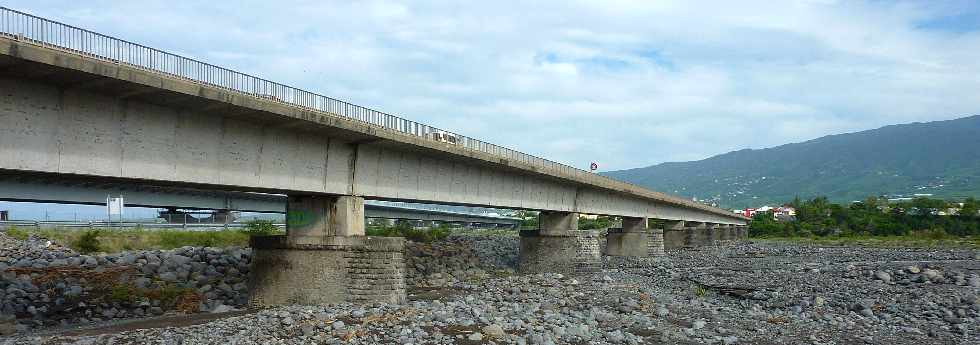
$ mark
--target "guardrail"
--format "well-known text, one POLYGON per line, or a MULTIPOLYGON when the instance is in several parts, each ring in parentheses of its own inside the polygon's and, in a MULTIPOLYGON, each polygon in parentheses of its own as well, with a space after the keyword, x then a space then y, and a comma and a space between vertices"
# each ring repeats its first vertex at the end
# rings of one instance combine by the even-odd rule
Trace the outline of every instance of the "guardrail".
MULTIPOLYGON (((0 7, 0 35, 101 60, 127 65, 140 69, 231 91, 288 105, 331 114, 391 130, 424 138, 428 140, 464 147, 468 149, 501 157, 511 161, 520 162, 553 172, 583 178, 600 178, 613 181, 612 179, 563 164, 486 142, 375 110, 228 69, 73 26, 4 7, 0 7)), ((667 197, 666 202, 721 213, 708 207, 679 198, 667 197)))
MULTIPOLYGON (((194 229, 201 230, 224 229, 238 229, 246 227, 246 223, 156 223, 127 221, 117 222, 95 221, 49 221, 27 220, 10 220, 6 221, 0 221, 0 229, 7 228, 12 226, 19 227, 40 229, 45 228, 74 228, 113 229, 133 228, 154 229, 194 229)), ((273 224, 281 229, 285 229, 285 224, 273 224)))

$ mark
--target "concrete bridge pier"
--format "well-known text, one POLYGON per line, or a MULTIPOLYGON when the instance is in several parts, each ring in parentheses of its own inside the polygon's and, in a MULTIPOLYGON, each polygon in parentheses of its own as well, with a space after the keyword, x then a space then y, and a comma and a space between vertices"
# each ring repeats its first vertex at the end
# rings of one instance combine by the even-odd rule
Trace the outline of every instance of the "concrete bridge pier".
POLYGON ((685 245, 687 233, 684 221, 666 220, 663 226, 663 243, 664 249, 672 249, 683 248, 685 245))
POLYGON ((690 248, 703 246, 704 245, 707 229, 705 223, 701 222, 686 222, 684 231, 685 235, 684 246, 690 248))
POLYGON ((715 245, 725 245, 731 242, 731 238, 730 233, 731 227, 727 224, 717 224, 715 230, 715 237, 714 235, 715 245))
POLYGON ((707 223, 706 222, 702 246, 716 246, 719 244, 721 228, 721 225, 712 223, 707 223))
POLYGON ((631 257, 649 257, 649 243, 651 239, 651 235, 648 229, 648 218, 644 217, 622 217, 622 228, 613 228, 609 229, 606 239, 606 255, 612 256, 631 257))
POLYGON ((735 234, 736 236, 736 240, 743 240, 747 238, 748 236, 748 227, 746 226, 737 226, 735 234))
POLYGON ((253 249, 252 276, 250 280, 250 304, 254 306, 288 305, 292 304, 319 305, 348 302, 355 303, 402 303, 406 301, 404 266, 404 238, 365 237, 364 199, 356 196, 290 195, 287 201, 287 234, 283 236, 254 236, 250 241, 253 249))
POLYGON ((598 237, 598 233, 594 231, 578 231, 578 213, 549 211, 541 211, 539 215, 539 230, 520 230, 520 239, 518 261, 518 272, 528 274, 548 272, 557 273, 576 273, 597 270, 600 266, 600 257, 598 237))
POLYGON ((723 244, 727 244, 731 242, 733 238, 732 233, 733 229, 730 225, 726 224, 718 225, 718 234, 716 238, 719 245, 723 244))

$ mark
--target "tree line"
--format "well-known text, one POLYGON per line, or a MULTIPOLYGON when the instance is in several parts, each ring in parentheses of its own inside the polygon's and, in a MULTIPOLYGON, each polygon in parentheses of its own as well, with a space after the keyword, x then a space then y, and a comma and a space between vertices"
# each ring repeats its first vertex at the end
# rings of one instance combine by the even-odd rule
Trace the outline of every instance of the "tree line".
POLYGON ((798 236, 898 236, 921 232, 936 236, 954 235, 959 236, 973 236, 980 235, 980 202, 972 197, 959 202, 921 197, 899 202, 890 202, 885 198, 870 197, 862 201, 844 205, 829 202, 826 197, 817 197, 807 200, 795 199, 787 205, 796 209, 796 218, 776 220, 771 212, 757 213, 750 223, 750 235, 755 237, 798 236))

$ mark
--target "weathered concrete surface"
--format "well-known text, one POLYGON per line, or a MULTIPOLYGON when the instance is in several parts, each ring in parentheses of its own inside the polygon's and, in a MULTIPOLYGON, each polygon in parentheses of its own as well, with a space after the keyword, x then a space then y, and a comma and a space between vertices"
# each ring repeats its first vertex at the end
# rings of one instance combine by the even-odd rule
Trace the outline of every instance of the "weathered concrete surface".
POLYGON ((622 217, 622 232, 637 232, 646 231, 648 228, 649 219, 646 217, 622 217))
POLYGON ((642 217, 622 217, 622 228, 617 228, 609 229, 606 238, 606 255, 614 256, 647 257, 651 254, 649 245, 652 236, 648 230, 648 218, 642 217))
POLYGON ((318 242, 322 237, 345 236, 364 236, 364 200, 358 197, 348 196, 289 196, 287 207, 287 227, 290 243, 303 244, 307 241, 318 242))
POLYGON ((706 225, 701 222, 686 222, 684 232, 684 247, 698 247, 703 245, 705 241, 706 231, 706 225))
POLYGON ((650 254, 649 244, 652 236, 648 231, 626 231, 622 229, 610 229, 606 237, 606 255, 615 256, 642 257, 648 257, 650 254))
POLYGON ((538 217, 539 221, 539 233, 543 236, 559 236, 568 234, 569 231, 573 231, 578 229, 578 219, 579 215, 577 213, 563 212, 551 212, 545 211, 539 213, 538 217))
POLYGON ((685 245, 688 233, 684 221, 665 221, 663 226, 664 230, 663 234, 664 246, 665 249, 673 249, 685 247, 685 245))
POLYGON ((705 226, 701 245, 706 246, 714 246, 718 245, 720 234, 720 229, 717 224, 706 224, 705 226))
POLYGON ((250 294, 250 304, 254 306, 265 306, 299 304, 304 305, 322 305, 348 302, 355 303, 404 303, 406 299, 404 256, 404 238, 351 236, 345 237, 323 237, 318 243, 294 244, 287 241, 286 236, 268 236, 264 237, 253 237, 251 243, 253 250, 252 276, 249 282, 250 294))
POLYGON ((685 247, 685 243, 687 242, 687 230, 685 229, 678 230, 674 229, 664 230, 664 245, 665 249, 672 249, 681 248, 685 247))
POLYGON ((746 226, 738 226, 736 232, 736 238, 740 240, 748 238, 748 227, 746 226))
POLYGON ((560 235, 546 235, 537 230, 522 230, 520 236, 518 263, 518 272, 526 274, 542 273, 546 272, 571 274, 594 271, 601 266, 601 256, 599 246, 599 236, 597 232, 572 230, 560 235))
POLYGON ((333 115, 126 65, 0 37, 0 106, 0 119, 5 125, 0 136, 0 169, 106 177, 111 181, 128 180, 162 181, 248 191, 349 195, 371 198, 584 213, 722 223, 745 224, 746 219, 731 213, 578 170, 559 169, 439 142, 333 115))

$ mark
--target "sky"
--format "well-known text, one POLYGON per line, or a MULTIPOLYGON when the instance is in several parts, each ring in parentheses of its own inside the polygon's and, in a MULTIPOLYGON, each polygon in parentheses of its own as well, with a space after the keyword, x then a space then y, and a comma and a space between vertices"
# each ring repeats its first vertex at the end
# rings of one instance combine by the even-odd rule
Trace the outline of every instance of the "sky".
POLYGON ((487 2, 345 1, 78 1, 10 0, 5 6, 333 97, 581 168, 598 161, 601 171, 642 167, 664 162, 697 160, 739 149, 769 147, 834 134, 871 129, 890 124, 951 119, 980 113, 980 3, 973 1, 617 1, 491 1, 487 2))
POLYGON ((696 160, 743 148, 760 148, 898 123, 947 119, 980 113, 980 96, 980 4, 974 1, 808 1, 762 2, 634 1, 547 2, 279 1, 13 1, 6 6, 359 104, 582 168, 599 161, 601 170, 617 170, 673 161, 696 160))

